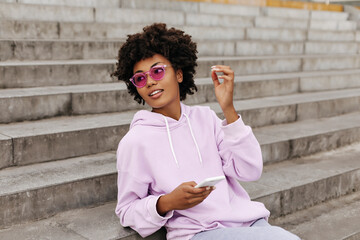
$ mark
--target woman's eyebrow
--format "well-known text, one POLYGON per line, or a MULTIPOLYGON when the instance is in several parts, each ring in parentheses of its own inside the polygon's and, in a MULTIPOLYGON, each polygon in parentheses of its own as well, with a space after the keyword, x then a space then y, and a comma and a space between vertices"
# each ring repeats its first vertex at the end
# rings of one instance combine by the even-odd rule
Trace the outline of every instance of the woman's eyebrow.
MULTIPOLYGON (((153 64, 150 68, 150 69, 160 63, 162 62, 157 62, 153 64)), ((135 74, 140 72, 144 72, 145 71, 139 70, 135 72, 135 74)))

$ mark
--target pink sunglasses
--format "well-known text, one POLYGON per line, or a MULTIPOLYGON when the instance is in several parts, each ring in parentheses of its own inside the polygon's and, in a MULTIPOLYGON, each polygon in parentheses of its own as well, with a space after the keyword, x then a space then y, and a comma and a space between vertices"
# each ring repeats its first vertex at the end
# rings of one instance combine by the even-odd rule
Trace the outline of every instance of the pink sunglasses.
POLYGON ((133 84, 135 87, 140 88, 144 87, 147 83, 147 74, 149 74, 151 78, 157 81, 162 80, 165 74, 165 67, 166 69, 167 65, 159 65, 151 68, 149 71, 145 72, 136 73, 130 80, 133 84))

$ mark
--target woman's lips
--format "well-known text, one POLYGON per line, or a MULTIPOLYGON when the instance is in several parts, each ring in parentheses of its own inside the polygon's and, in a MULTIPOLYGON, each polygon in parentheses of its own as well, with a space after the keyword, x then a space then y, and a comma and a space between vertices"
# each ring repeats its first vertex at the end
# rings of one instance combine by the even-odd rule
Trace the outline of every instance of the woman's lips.
POLYGON ((153 98, 157 98, 161 96, 163 92, 163 90, 161 89, 156 90, 152 91, 149 95, 149 97, 153 98))

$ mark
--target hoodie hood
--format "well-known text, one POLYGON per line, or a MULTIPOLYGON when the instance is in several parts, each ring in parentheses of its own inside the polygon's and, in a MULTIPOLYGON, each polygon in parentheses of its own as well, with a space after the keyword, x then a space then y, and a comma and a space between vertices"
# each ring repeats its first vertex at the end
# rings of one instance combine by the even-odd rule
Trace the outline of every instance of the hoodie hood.
POLYGON ((190 116, 190 107, 180 103, 181 107, 181 114, 179 120, 176 120, 172 118, 164 116, 164 115, 146 110, 141 110, 136 113, 131 123, 130 128, 131 129, 136 126, 139 125, 156 128, 166 128, 167 133, 168 137, 169 146, 171 150, 175 163, 179 168, 179 163, 177 159, 172 141, 171 134, 171 130, 179 126, 184 124, 188 124, 191 135, 197 150, 200 163, 202 164, 202 159, 198 144, 194 135, 190 121, 189 114, 190 116))
POLYGON ((179 124, 183 124, 186 119, 185 115, 183 114, 189 115, 190 110, 189 107, 181 103, 180 102, 181 108, 181 115, 178 121, 172 118, 168 117, 165 116, 159 113, 152 112, 148 110, 141 110, 137 112, 134 116, 130 126, 130 129, 138 125, 153 127, 165 128, 166 126, 164 119, 165 118, 167 119, 170 129, 171 129, 178 126, 179 124))

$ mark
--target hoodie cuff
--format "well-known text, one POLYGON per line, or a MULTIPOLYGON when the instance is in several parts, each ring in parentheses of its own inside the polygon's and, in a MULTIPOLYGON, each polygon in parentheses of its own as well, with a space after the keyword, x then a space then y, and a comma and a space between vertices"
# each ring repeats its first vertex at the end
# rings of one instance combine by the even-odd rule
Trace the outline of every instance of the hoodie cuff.
POLYGON ((160 195, 155 197, 155 196, 150 198, 148 202, 147 208, 150 215, 152 219, 156 222, 160 222, 164 221, 165 222, 173 216, 174 211, 170 211, 164 216, 159 215, 159 214, 157 211, 156 207, 158 200, 162 195, 160 195))
POLYGON ((224 133, 225 137, 233 138, 237 138, 242 137, 248 135, 249 131, 251 131, 251 129, 250 127, 245 125, 240 115, 237 115, 240 117, 236 121, 228 125, 226 119, 222 121, 222 127, 221 127, 224 133))

